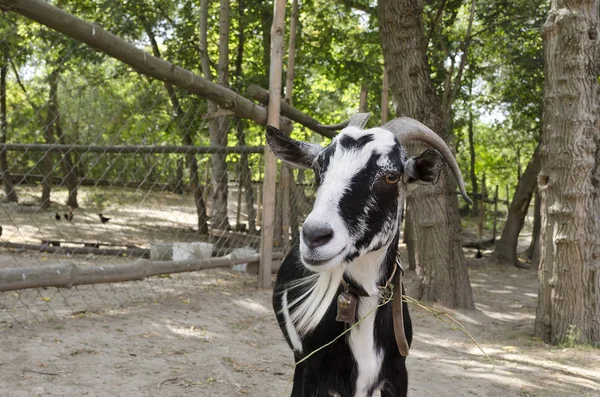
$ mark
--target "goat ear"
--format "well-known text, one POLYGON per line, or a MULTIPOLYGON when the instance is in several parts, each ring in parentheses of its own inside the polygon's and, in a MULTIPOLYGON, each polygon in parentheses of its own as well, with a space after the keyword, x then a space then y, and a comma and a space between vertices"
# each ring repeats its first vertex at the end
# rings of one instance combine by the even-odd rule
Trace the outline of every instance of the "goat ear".
POLYGON ((297 141, 283 134, 276 128, 272 126, 267 126, 267 130, 266 139, 271 149, 278 158, 294 166, 301 168, 310 168, 312 165, 314 160, 321 151, 322 147, 318 145, 297 141))
POLYGON ((444 161, 440 151, 433 149, 428 149, 418 156, 409 158, 405 164, 404 181, 408 183, 420 182, 428 184, 436 184, 439 178, 444 165, 444 161))

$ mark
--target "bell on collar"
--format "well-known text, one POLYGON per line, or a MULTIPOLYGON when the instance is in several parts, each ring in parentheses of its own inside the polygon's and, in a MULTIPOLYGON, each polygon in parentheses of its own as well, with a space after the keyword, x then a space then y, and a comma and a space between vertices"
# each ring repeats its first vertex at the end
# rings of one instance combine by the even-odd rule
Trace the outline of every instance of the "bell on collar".
POLYGON ((343 322, 353 325, 357 322, 356 313, 358 298, 353 294, 349 292, 343 292, 338 295, 337 300, 337 312, 336 321, 343 322))

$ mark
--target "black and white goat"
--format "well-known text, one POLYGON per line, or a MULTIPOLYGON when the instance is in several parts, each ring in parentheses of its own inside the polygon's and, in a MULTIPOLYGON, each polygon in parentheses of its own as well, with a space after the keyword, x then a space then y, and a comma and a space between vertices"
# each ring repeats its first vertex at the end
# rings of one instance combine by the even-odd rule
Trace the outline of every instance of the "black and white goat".
MULTIPOLYGON (((371 397, 380 389, 382 397, 407 396, 407 374, 404 355, 400 354, 394 330, 392 303, 379 307, 381 288, 392 279, 395 271, 399 231, 407 184, 415 182, 437 183, 445 159, 454 174, 464 197, 468 200, 459 168, 448 146, 431 129, 411 118, 398 118, 381 127, 363 130, 369 115, 359 114, 352 117, 347 126, 325 147, 293 140, 272 127, 267 127, 267 141, 274 153, 281 159, 298 167, 314 169, 318 186, 314 206, 303 225, 300 240, 285 259, 278 274, 273 297, 274 310, 283 333, 294 354, 296 362, 340 335, 349 325, 336 321, 337 298, 345 291, 353 294, 357 304, 356 317, 363 320, 341 338, 297 365, 294 374, 292 397, 309 396, 371 397), (403 145, 410 140, 418 140, 433 146, 419 156, 408 158, 403 145)), ((398 307, 403 319, 403 335, 409 345, 412 338, 412 327, 407 305, 398 300, 398 307)))

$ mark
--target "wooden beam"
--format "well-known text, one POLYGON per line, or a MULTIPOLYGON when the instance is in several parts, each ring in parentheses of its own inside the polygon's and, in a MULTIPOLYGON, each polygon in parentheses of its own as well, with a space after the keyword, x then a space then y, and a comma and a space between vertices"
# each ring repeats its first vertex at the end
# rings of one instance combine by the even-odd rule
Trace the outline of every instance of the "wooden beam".
MULTIPOLYGON (((242 263, 250 263, 258 260, 258 254, 239 256, 231 254, 225 256, 195 260, 173 261, 152 261, 145 259, 139 259, 131 263, 96 266, 77 265, 73 263, 62 263, 56 265, 0 269, 0 291, 7 291, 46 287, 69 288, 79 285, 134 281, 158 275, 189 272, 221 267, 227 267, 242 263)), ((273 259, 281 258, 282 253, 277 253, 273 259)))
POLYGON ((181 88, 217 103, 222 108, 231 110, 241 117, 249 119, 261 125, 267 125, 267 112, 265 108, 254 103, 231 90, 207 80, 168 61, 155 57, 127 42, 115 35, 106 31, 100 26, 87 22, 68 13, 43 0, 0 0, 0 8, 15 12, 44 25, 74 39, 82 42, 108 55, 125 63, 141 73, 181 88))

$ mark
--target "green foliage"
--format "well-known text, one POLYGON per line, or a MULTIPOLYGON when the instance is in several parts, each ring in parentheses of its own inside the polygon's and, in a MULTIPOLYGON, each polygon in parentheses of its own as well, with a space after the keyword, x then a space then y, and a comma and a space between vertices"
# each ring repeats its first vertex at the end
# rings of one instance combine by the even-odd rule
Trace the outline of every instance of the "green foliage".
MULTIPOLYGON (((162 82, 145 77, 121 63, 53 31, 9 12, 0 21, 0 44, 7 46, 20 81, 11 68, 8 86, 8 142, 43 143, 49 93, 48 76, 53 70, 59 70, 59 105, 64 136, 67 142, 100 145, 117 144, 182 145, 181 129, 193 131, 194 144, 209 145, 207 122, 201 117, 207 112, 206 101, 181 89, 175 89, 184 111, 184 117, 174 117, 172 105, 162 82)), ((541 128, 543 66, 540 29, 549 5, 540 1, 478 0, 464 77, 453 106, 451 125, 457 137, 457 155, 463 170, 469 169, 467 127, 469 116, 474 118, 476 158, 475 172, 480 176, 485 169, 489 185, 515 185, 517 180, 517 149, 524 169, 535 147, 541 128)), ((374 124, 379 122, 383 63, 375 0, 307 0, 301 1, 293 98, 294 106, 324 123, 336 123, 357 111, 360 87, 365 84, 369 89, 368 101, 374 124)), ((54 3, 77 16, 95 23, 151 52, 148 29, 155 35, 162 57, 201 75, 198 49, 200 2, 189 0, 125 0, 67 0, 54 3)), ((269 34, 272 17, 272 2, 253 0, 236 0, 231 3, 230 66, 230 84, 243 95, 250 84, 267 85, 269 34), (241 29, 244 34, 240 74, 236 75, 235 66, 241 29)), ((428 40, 427 55, 436 89, 442 96, 447 78, 455 79, 464 44, 471 2, 464 0, 437 0, 425 2, 424 27, 428 40)), ((128 156, 84 154, 78 160, 81 171, 94 178, 143 178, 150 166, 157 181, 169 183, 176 171, 178 156, 128 156)), ((219 3, 211 0, 209 14, 208 50, 215 76, 218 53, 219 3)), ((39 172, 41 153, 33 152, 23 155, 11 152, 8 159, 14 173, 39 172)), ((245 145, 264 145, 264 128, 245 122, 245 145)), ((296 138, 324 144, 327 140, 297 124, 292 134, 296 138)), ((261 155, 249 155, 253 180, 261 179, 262 163, 261 155)), ((229 170, 237 172, 239 155, 228 155, 229 170)), ((237 144, 233 122, 228 144, 237 144)), ((205 169, 207 157, 199 157, 201 172, 205 169)))

